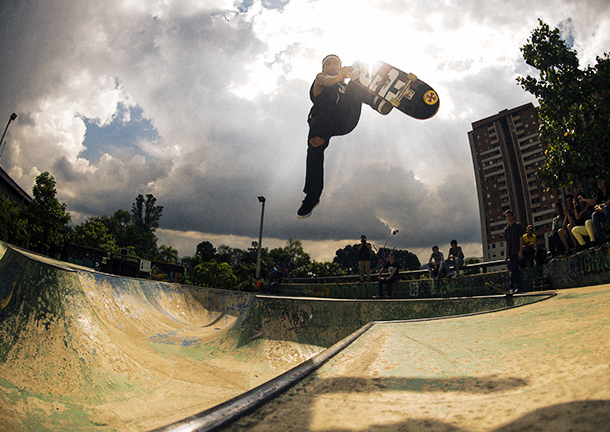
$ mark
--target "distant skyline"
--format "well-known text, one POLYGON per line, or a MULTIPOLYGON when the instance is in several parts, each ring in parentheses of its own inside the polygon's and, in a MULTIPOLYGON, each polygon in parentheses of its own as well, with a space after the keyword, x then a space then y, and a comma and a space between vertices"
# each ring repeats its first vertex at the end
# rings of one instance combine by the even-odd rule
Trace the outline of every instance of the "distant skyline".
POLYGON ((108 0, 102 4, 94 2, 9 0, 0 12, 0 124, 4 126, 12 111, 19 115, 9 128, 0 164, 24 190, 30 192, 38 174, 47 170, 57 181, 58 200, 66 203, 76 225, 91 216, 112 215, 118 208, 129 211, 137 195, 151 193, 164 208, 158 243, 174 246, 181 256, 192 255, 201 241, 244 249, 258 239, 261 194, 266 197, 263 247, 283 246, 288 238, 299 239, 316 261, 331 261, 336 250, 357 242, 363 233, 379 248, 396 228, 401 231, 387 245, 416 253, 425 262, 434 243, 446 253, 451 239, 456 238, 468 256, 483 256, 474 175, 467 135, 472 122, 530 102, 538 103, 517 84, 515 77, 535 73, 525 64, 520 51, 540 18, 563 35, 576 50, 584 67, 610 47, 610 5, 605 1, 462 1, 438 4, 422 0, 350 0, 146 1, 108 0), (382 60, 415 74, 436 89, 440 97, 440 112, 431 120, 417 121, 395 111, 384 117, 365 107, 358 127, 348 136, 334 138, 326 152, 326 184, 321 204, 309 219, 299 220, 295 214, 303 197, 309 88, 324 55, 337 53, 346 65, 361 60, 382 60))

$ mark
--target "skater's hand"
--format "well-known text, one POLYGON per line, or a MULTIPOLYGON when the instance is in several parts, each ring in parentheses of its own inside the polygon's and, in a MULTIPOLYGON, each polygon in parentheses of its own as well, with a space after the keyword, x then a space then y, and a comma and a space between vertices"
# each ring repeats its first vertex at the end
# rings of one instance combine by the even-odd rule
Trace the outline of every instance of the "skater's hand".
POLYGON ((341 68, 340 75, 344 78, 342 79, 349 78, 351 74, 352 76, 352 70, 351 66, 346 66, 341 68))

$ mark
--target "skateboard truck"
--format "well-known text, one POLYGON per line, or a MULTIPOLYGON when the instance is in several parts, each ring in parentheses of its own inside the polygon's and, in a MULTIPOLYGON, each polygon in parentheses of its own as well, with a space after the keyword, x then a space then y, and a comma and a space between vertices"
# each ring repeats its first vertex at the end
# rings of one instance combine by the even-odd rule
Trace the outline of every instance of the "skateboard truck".
POLYGON ((412 73, 408 73, 407 75, 408 81, 406 84, 397 96, 390 101, 390 102, 393 106, 398 107, 400 104, 400 102, 410 89, 411 83, 417 81, 418 79, 416 75, 412 73))

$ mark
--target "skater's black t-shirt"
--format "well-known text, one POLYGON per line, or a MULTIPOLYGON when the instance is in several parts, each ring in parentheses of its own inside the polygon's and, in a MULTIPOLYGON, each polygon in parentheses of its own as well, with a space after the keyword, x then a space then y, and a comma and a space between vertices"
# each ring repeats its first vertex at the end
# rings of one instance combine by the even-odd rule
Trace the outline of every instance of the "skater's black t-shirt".
POLYGON ((324 113, 339 102, 341 95, 345 94, 346 84, 343 82, 339 82, 331 86, 323 88, 322 92, 316 96, 315 96, 313 91, 314 85, 313 83, 310 89, 310 98, 313 104, 308 117, 311 118, 324 113))

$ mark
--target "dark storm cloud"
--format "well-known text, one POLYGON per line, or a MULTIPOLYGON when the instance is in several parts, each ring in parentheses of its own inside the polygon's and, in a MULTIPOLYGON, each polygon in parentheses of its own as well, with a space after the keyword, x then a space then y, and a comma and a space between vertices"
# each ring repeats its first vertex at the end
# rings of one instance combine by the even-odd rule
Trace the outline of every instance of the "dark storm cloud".
MULTIPOLYGON (((403 1, 360 2, 358 11, 340 0, 314 2, 274 0, 259 2, 148 2, 106 1, 102 7, 96 2, 49 1, 13 1, 0 10, 0 121, 16 111, 20 118, 11 128, 1 164, 28 191, 38 173, 47 170, 57 179, 58 197, 80 218, 128 210, 138 194, 153 193, 164 210, 161 227, 179 233, 193 232, 191 250, 180 250, 181 255, 191 254, 203 235, 257 238, 261 206, 256 196, 266 196, 265 233, 266 238, 328 241, 359 238, 362 233, 382 244, 394 228, 401 231, 391 242, 398 248, 424 248, 456 238, 462 243, 480 242, 477 199, 467 134, 471 123, 504 109, 535 101, 516 84, 516 75, 530 73, 518 50, 542 16, 552 27, 571 17, 576 47, 580 44, 591 59, 608 40, 607 2, 530 2, 459 2, 452 4, 415 1, 406 9, 403 1), (333 139, 326 155, 326 183, 321 205, 310 219, 300 220, 294 215, 303 197, 309 85, 319 69, 320 51, 341 41, 347 52, 359 32, 343 34, 340 41, 324 39, 325 33, 343 25, 349 33, 361 14, 389 20, 401 17, 413 43, 406 49, 392 48, 398 66, 411 67, 439 90, 442 105, 437 117, 418 122, 394 111, 386 118, 365 107, 358 128, 346 137, 333 139), (333 22, 321 11, 348 10, 333 22)), ((375 32, 368 37, 378 52, 382 47, 375 32)), ((398 31, 398 27, 386 26, 385 31, 398 31)))

